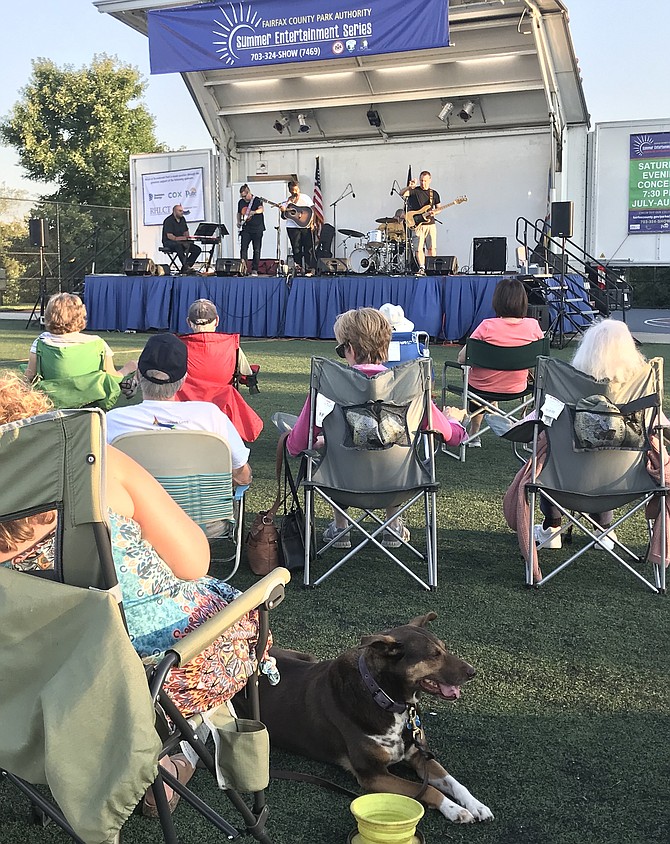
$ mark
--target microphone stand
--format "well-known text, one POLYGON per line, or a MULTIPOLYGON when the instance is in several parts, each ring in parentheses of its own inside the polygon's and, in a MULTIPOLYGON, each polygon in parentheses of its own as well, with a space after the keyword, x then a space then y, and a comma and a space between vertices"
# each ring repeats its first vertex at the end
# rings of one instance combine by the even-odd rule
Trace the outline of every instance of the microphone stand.
POLYGON ((391 194, 395 193, 400 197, 403 202, 405 224, 404 241, 404 273, 408 274, 411 269, 410 230, 406 222, 407 208, 410 193, 403 197, 398 181, 394 181, 394 186, 392 187, 391 194))
POLYGON ((344 190, 344 192, 330 205, 333 209, 333 221, 335 233, 333 243, 333 258, 337 258, 337 236, 338 232, 337 225, 337 206, 339 202, 350 195, 353 195, 353 189, 351 185, 347 185, 344 190))

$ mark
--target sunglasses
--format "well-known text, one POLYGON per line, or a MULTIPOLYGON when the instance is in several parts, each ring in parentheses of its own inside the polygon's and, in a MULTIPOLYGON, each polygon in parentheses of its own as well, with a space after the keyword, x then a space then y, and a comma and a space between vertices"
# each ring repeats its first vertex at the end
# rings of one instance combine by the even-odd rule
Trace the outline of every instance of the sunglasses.
POLYGON ((337 344, 335 351, 338 357, 342 358, 343 360, 345 357, 345 349, 348 344, 346 343, 342 343, 338 345, 337 344))

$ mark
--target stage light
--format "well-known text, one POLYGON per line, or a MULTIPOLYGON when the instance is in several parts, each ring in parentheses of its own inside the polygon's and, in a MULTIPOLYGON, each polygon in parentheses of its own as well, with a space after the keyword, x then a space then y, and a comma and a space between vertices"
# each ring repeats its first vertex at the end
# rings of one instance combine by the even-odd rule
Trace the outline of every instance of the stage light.
POLYGON ((474 113, 475 108, 475 104, 471 101, 466 101, 462 106, 458 116, 465 122, 468 122, 472 117, 474 113))
POLYGON ((380 116, 378 112, 371 107, 367 112, 367 118, 371 126, 376 127, 381 127, 381 120, 380 116))
POLYGON ((443 106, 441 110, 438 115, 438 119, 443 122, 448 122, 448 119, 453 112, 454 106, 452 102, 446 102, 443 106))
POLYGON ((301 133, 309 133, 311 128, 307 123, 305 114, 300 113, 297 116, 299 127, 298 131, 301 133))
POLYGON ((273 128, 280 134, 282 134, 284 130, 289 124, 290 118, 285 116, 280 119, 276 120, 273 125, 273 128))

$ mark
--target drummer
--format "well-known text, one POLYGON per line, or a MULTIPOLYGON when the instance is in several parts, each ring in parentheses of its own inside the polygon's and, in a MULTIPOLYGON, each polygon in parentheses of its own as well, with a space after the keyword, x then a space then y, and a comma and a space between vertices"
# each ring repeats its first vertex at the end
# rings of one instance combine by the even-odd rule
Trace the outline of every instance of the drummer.
POLYGON ((388 218, 388 222, 381 223, 377 229, 386 233, 386 240, 398 242, 405 239, 405 232, 404 211, 402 207, 396 210, 393 218, 388 218))

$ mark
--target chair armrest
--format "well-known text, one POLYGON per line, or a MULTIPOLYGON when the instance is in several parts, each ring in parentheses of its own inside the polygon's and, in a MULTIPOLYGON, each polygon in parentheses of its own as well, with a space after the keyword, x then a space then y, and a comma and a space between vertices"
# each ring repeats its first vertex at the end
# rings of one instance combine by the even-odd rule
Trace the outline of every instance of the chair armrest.
POLYGON ((228 629, 241 619, 247 613, 265 604, 271 609, 282 601, 284 596, 284 587, 291 579, 290 571, 281 567, 271 572, 244 592, 227 606, 171 647, 169 652, 177 653, 181 665, 187 663, 204 650, 228 629))

